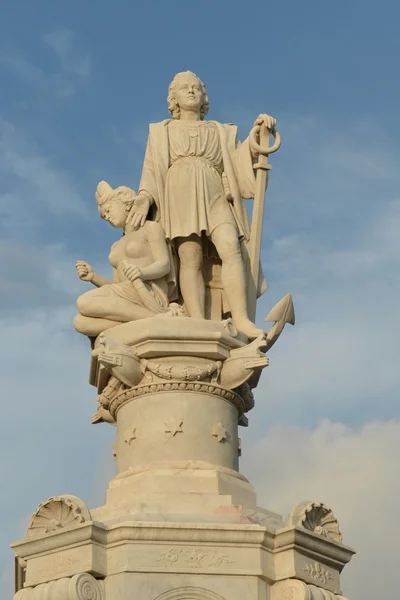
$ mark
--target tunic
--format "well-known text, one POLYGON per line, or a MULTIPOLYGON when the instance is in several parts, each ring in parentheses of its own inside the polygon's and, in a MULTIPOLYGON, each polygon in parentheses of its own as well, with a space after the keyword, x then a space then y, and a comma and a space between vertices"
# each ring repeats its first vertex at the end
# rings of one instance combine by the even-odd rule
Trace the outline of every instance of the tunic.
POLYGON ((192 234, 200 236, 203 232, 209 237, 217 226, 223 223, 231 223, 237 228, 236 222, 226 195, 222 179, 223 165, 222 154, 219 133, 216 125, 212 122, 198 121, 194 122, 182 121, 171 121, 168 125, 169 151, 169 168, 167 172, 165 186, 165 203, 164 224, 166 238, 171 240, 178 237, 187 237, 192 234))
MULTIPOLYGON (((169 119, 149 125, 149 133, 139 190, 152 200, 152 218, 160 223, 166 233, 166 238, 170 240, 177 235, 176 230, 185 237, 193 233, 198 233, 202 226, 197 223, 198 215, 197 195, 184 194, 183 214, 179 214, 179 231, 172 221, 171 214, 172 201, 176 191, 169 183, 168 188, 168 207, 166 202, 167 184, 173 165, 171 159, 172 153, 170 147, 173 127, 179 126, 191 128, 200 127, 199 132, 209 125, 214 126, 219 135, 217 142, 221 152, 224 173, 232 200, 232 204, 226 200, 222 190, 221 166, 218 159, 214 155, 210 171, 214 169, 218 174, 218 185, 214 176, 212 178, 219 190, 217 203, 212 203, 214 208, 207 211, 207 216, 212 222, 208 227, 215 225, 212 215, 217 213, 217 206, 224 214, 222 220, 231 222, 231 214, 237 227, 246 270, 251 281, 251 272, 247 249, 247 244, 250 238, 250 228, 243 198, 253 198, 255 191, 255 176, 248 138, 241 145, 237 139, 237 127, 231 124, 223 124, 213 121, 190 122, 169 119), (194 214, 196 222, 196 227, 181 227, 183 221, 192 220, 194 214), (191 215, 189 215, 188 205, 190 201, 191 215), (229 217, 226 208, 230 211, 229 217)), ((200 142, 196 142, 196 151, 200 155, 183 153, 175 168, 183 161, 196 161, 198 167, 202 158, 200 142)), ((260 268, 259 282, 250 284, 256 284, 260 296, 265 291, 266 285, 260 268)), ((203 206, 209 207, 210 203, 203 202, 203 206)), ((189 135, 183 131, 186 140, 189 135)), ((206 175, 208 183, 212 180, 206 175)), ((180 190, 179 197, 183 197, 180 190)), ((215 138, 213 133, 209 136, 215 138)), ((175 156, 179 155, 175 150, 175 156)))

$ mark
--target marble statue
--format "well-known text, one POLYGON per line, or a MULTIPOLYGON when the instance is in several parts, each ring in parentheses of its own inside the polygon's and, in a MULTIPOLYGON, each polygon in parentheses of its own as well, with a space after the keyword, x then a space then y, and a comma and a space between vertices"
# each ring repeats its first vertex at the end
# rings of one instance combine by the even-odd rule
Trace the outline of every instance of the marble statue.
POLYGON ((237 126, 205 120, 209 105, 206 87, 194 73, 189 71, 176 74, 169 88, 168 108, 173 118, 151 124, 138 193, 123 185, 114 191, 105 181, 99 184, 96 194, 100 215, 114 226, 124 230, 124 237, 113 245, 109 258, 113 267, 114 281, 100 277, 85 261, 78 261, 76 266, 80 279, 93 283, 98 288, 80 296, 78 300, 78 314, 73 324, 78 331, 93 338, 118 323, 129 322, 178 309, 191 318, 204 319, 206 315, 206 286, 212 293, 219 289, 221 301, 208 311, 208 318, 223 320, 223 315, 231 315, 233 325, 251 341, 265 333, 254 324, 256 298, 265 290, 265 282, 259 265, 264 195, 267 182, 267 155, 279 148, 280 142, 275 131, 276 119, 265 114, 259 114, 250 135, 242 144, 237 140, 237 126), (250 228, 244 198, 255 198, 254 216, 250 228), (271 132, 277 140, 273 147, 260 146, 262 132, 268 141, 271 132), (178 299, 181 305, 170 304, 178 299))
POLYGON ((206 87, 194 73, 188 71, 176 75, 169 87, 168 108, 173 118, 151 124, 138 193, 125 185, 114 189, 104 180, 97 185, 96 199, 100 216, 114 227, 123 230, 123 237, 112 246, 109 259, 113 268, 113 281, 96 274, 88 263, 79 260, 75 266, 81 280, 90 282, 97 288, 81 295, 77 302, 79 312, 74 321, 75 329, 92 339, 91 383, 98 389, 98 409, 91 422, 116 422, 109 409, 124 390, 133 390, 155 378, 159 381, 199 381, 216 383, 240 397, 239 422, 245 422, 244 413, 254 406, 252 390, 257 385, 261 372, 268 364, 265 354, 278 339, 286 323, 294 324, 294 310, 291 295, 287 294, 267 315, 266 320, 275 322, 268 333, 254 325, 255 301, 265 288, 260 262, 264 196, 267 185, 268 155, 280 147, 275 118, 262 114, 258 116, 248 138, 242 143, 238 142, 236 126, 205 120, 209 105, 206 87), (222 302, 206 314, 206 287, 210 293, 222 292, 222 302), (253 217, 250 225, 244 202, 244 198, 254 198, 253 217), (212 338, 224 340, 225 350, 212 351, 212 338), (143 347, 155 342, 157 349, 147 350, 143 347), (268 146, 271 133, 275 139, 274 145, 268 146))
POLYGON ((114 282, 96 274, 88 263, 79 260, 76 264, 77 272, 81 280, 90 282, 98 288, 80 295, 77 302, 79 313, 75 318, 74 325, 78 331, 88 336, 95 337, 103 331, 120 323, 132 321, 169 311, 169 299, 173 293, 174 285, 171 279, 171 264, 170 255, 161 226, 158 222, 145 220, 140 228, 135 230, 127 224, 127 217, 135 200, 135 192, 129 188, 122 186, 114 190, 104 181, 98 185, 96 196, 100 215, 114 227, 125 230, 123 237, 112 246, 109 259, 113 268, 114 282))
MULTIPOLYGON (((255 176, 253 165, 256 158, 248 139, 241 144, 237 139, 237 126, 205 120, 209 105, 206 87, 194 73, 188 71, 175 76, 169 88, 168 108, 173 118, 151 125, 138 193, 129 218, 134 229, 138 229, 145 223, 150 207, 162 226, 167 240, 174 243, 180 261, 179 278, 181 294, 190 317, 205 318, 205 288, 201 268, 207 240, 212 242, 222 262, 222 284, 230 309, 235 326, 251 339, 256 337, 262 332, 248 318, 246 303, 246 274, 240 241, 246 242, 250 241, 250 228, 243 198, 253 198, 255 193, 255 176)), ((267 115, 259 115, 254 124, 258 131, 263 123, 272 132, 277 120, 267 115)))

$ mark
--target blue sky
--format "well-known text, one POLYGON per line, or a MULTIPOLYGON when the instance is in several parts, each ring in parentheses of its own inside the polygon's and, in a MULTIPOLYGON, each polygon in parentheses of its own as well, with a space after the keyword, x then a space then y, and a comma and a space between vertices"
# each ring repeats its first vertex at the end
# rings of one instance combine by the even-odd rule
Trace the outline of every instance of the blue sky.
POLYGON ((8 517, 0 538, 0 596, 12 597, 11 541, 22 537, 31 512, 39 502, 57 493, 74 493, 93 506, 102 502, 105 487, 112 474, 113 427, 89 425, 96 394, 87 384, 89 344, 71 329, 76 296, 87 288, 76 279, 75 260, 85 259, 106 275, 108 249, 118 234, 98 217, 93 195, 98 180, 138 187, 148 122, 167 118, 166 99, 168 84, 177 71, 192 69, 206 82, 210 98, 210 118, 238 124, 241 137, 245 137, 258 113, 266 112, 277 118, 283 148, 273 156, 264 227, 263 265, 270 288, 258 305, 259 324, 275 302, 290 290, 294 295, 297 323, 271 351, 271 364, 261 380, 248 430, 243 433, 242 469, 257 487, 260 504, 283 514, 303 498, 326 501, 337 512, 346 542, 360 551, 343 574, 344 591, 352 600, 392 594, 396 584, 393 558, 397 543, 392 526, 399 490, 399 308, 400 208, 399 185, 399 9, 395 1, 316 1, 244 2, 237 0, 102 2, 3 0, 0 24, 0 248, 0 302, 3 417, 0 426, 2 511, 8 517), (370 563, 379 564, 378 574, 371 575, 370 563))

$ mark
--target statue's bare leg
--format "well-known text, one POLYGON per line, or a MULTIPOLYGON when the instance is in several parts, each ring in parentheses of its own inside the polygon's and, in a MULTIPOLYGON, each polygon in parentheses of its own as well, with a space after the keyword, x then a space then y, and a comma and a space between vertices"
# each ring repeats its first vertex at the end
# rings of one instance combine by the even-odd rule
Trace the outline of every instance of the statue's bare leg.
POLYGON ((195 318, 205 318, 205 288, 204 279, 202 273, 203 251, 201 238, 196 235, 192 235, 187 238, 176 238, 176 244, 180 261, 180 267, 179 276, 181 293, 189 316, 195 318))
POLYGON ((83 316, 90 317, 94 317, 122 322, 127 322, 154 316, 153 312, 141 306, 123 298, 102 294, 102 288, 98 288, 85 293, 80 296, 77 301, 77 306, 79 311, 83 316))
POLYGON ((101 333, 106 330, 121 324, 121 322, 117 321, 100 318, 83 316, 81 313, 75 316, 73 323, 75 328, 78 332, 90 337, 97 337, 101 333))
POLYGON ((236 227, 229 223, 225 223, 218 226, 211 234, 211 239, 215 246, 222 262, 221 278, 224 291, 225 291, 232 315, 232 319, 237 329, 246 335, 250 338, 255 338, 263 332, 248 318, 246 300, 245 272, 240 248, 240 244, 236 227))

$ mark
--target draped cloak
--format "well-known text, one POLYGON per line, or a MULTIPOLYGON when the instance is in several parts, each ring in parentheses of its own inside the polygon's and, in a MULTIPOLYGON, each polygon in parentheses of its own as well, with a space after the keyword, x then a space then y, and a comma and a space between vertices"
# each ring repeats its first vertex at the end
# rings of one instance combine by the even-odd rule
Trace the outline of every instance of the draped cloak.
MULTIPOLYGON (((228 182, 231 198, 231 207, 238 229, 238 236, 241 242, 242 253, 249 284, 251 276, 247 247, 250 237, 250 225, 243 199, 254 198, 255 188, 255 177, 249 144, 247 138, 242 144, 237 139, 237 127, 232 124, 221 124, 215 121, 210 121, 216 125, 219 134, 224 172, 228 182)), ((165 187, 167 172, 170 166, 168 130, 167 124, 172 120, 168 119, 161 122, 150 124, 148 139, 139 189, 139 193, 143 193, 150 197, 153 203, 153 219, 158 220, 165 231, 165 187)), ((258 285, 258 297, 266 290, 266 284, 261 269, 258 285)))

